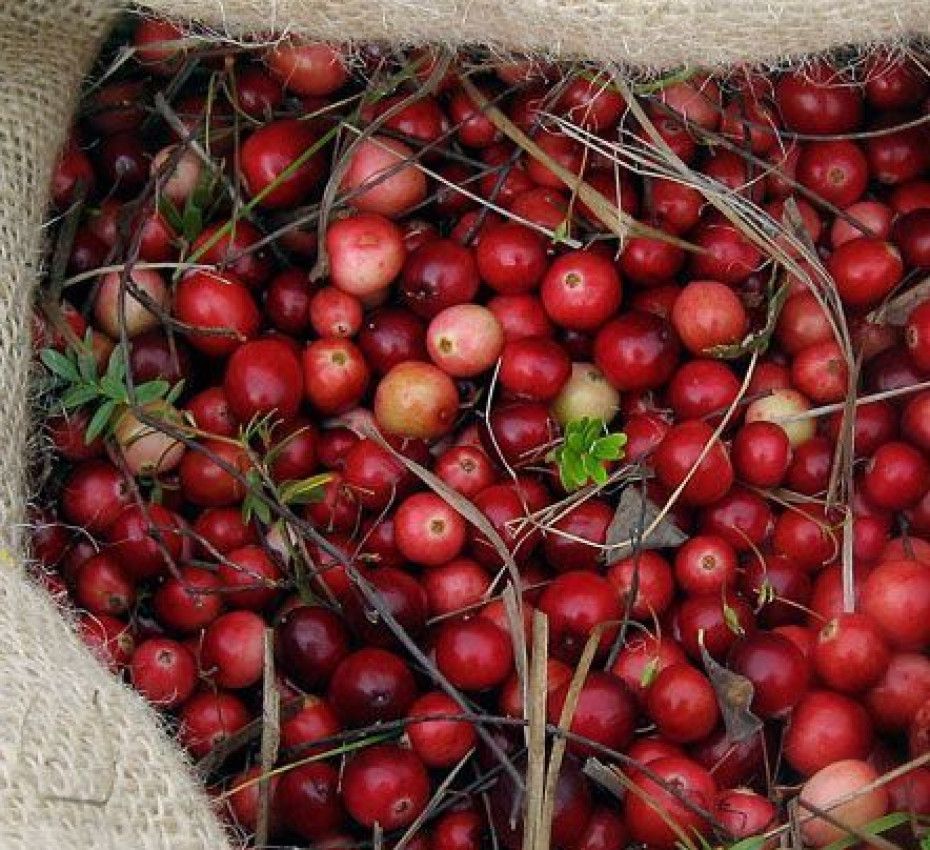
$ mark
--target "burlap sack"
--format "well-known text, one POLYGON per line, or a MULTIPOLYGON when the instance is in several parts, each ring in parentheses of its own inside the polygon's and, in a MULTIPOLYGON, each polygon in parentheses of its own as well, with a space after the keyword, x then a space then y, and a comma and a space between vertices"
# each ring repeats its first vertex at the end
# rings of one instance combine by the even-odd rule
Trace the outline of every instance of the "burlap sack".
MULTIPOLYGON (((26 493, 24 475, 28 427, 29 299, 42 262, 41 229, 52 162, 65 133, 80 80, 117 8, 116 0, 0 0, 0 719, 0 850, 167 848, 174 850, 222 850, 229 842, 182 757, 141 699, 108 676, 81 646, 51 602, 23 576, 21 547, 26 493)), ((331 39, 378 39, 410 44, 423 41, 482 42, 501 48, 616 60, 657 69, 688 63, 711 65, 747 60, 768 61, 854 42, 889 42, 928 27, 930 0, 860 2, 837 0, 513 0, 151 0, 150 9, 202 22, 232 37, 250 31, 293 30, 331 39)))

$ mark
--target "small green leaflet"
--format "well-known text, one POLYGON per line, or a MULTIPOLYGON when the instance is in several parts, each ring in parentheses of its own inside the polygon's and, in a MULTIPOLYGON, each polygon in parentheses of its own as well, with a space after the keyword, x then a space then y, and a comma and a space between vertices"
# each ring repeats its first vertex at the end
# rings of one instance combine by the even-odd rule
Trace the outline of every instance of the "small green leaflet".
POLYGON ((284 482, 280 488, 280 500, 287 505, 299 505, 320 502, 323 498, 325 485, 332 480, 332 474, 324 473, 309 478, 284 482))
MULTIPOLYGON (((874 820, 858 828, 861 833, 871 835, 877 835, 908 822, 910 817, 907 813, 898 812, 889 814, 874 820)), ((860 841, 856 836, 848 835, 826 846, 822 850, 844 850, 859 845, 860 841)), ((928 846, 922 842, 921 848, 928 846)))
POLYGON ((89 405, 95 407, 84 436, 87 444, 108 431, 119 409, 133 404, 146 405, 164 399, 171 405, 183 390, 183 381, 173 387, 168 381, 157 379, 136 386, 131 400, 126 375, 127 356, 121 344, 112 351, 104 374, 98 378, 96 361, 92 353, 70 351, 64 353, 52 348, 43 349, 39 354, 39 360, 57 380, 56 386, 60 392, 58 402, 66 412, 89 405))
POLYGON ((623 458, 627 439, 624 433, 608 433, 605 423, 600 419, 585 417, 567 423, 562 444, 552 451, 548 457, 558 465, 562 485, 569 491, 576 490, 592 482, 600 486, 608 481, 608 464, 623 458))

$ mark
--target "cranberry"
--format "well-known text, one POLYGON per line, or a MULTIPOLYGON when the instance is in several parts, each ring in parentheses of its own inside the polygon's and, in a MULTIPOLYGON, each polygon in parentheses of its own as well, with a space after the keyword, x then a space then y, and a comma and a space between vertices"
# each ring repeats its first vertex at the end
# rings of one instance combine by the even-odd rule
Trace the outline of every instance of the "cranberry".
POLYGON ((370 829, 376 823, 386 830, 394 830, 410 825, 425 808, 430 794, 429 778, 423 764, 413 752, 395 745, 382 744, 365 748, 347 762, 342 779, 343 801, 347 811, 360 825, 370 829))
POLYGON ((648 692, 660 672, 669 666, 687 663, 687 657, 679 645, 670 637, 656 638, 649 634, 637 635, 629 638, 618 654, 610 671, 623 680, 641 703, 646 701, 648 692))
POLYGON ((195 758, 202 758, 224 741, 232 737, 249 723, 250 717, 248 709, 241 699, 233 694, 221 691, 217 692, 203 691, 193 695, 182 707, 179 714, 180 726, 178 734, 180 740, 195 758))
POLYGON ((714 437, 713 428, 698 420, 693 420, 672 427, 656 450, 654 460, 656 472, 659 479, 669 490, 684 485, 680 495, 684 503, 696 506, 710 504, 717 501, 728 492, 733 482, 733 471, 727 451, 721 442, 714 437))
POLYGON ((689 664, 673 664, 659 672, 649 689, 646 701, 646 709, 661 735, 666 739, 678 743, 685 743, 703 739, 712 732, 719 718, 716 694, 707 677, 689 664))
POLYGON ((846 696, 830 691, 812 690, 803 696, 792 711, 784 741, 784 754, 789 764, 803 775, 810 776, 826 766, 847 758, 865 758, 871 749, 873 737, 873 729, 867 713, 859 703, 846 696))
POLYGON ((299 606, 288 613, 278 625, 276 631, 276 653, 279 662, 287 673, 304 688, 315 689, 327 682, 339 664, 349 651, 349 640, 345 625, 340 617, 327 609, 317 606, 299 606))
POLYGON ((219 616, 223 608, 223 598, 220 591, 222 584, 212 572, 192 566, 184 566, 179 569, 178 576, 169 578, 155 593, 152 601, 155 616, 162 625, 172 630, 184 633, 195 633, 207 626, 219 616))
POLYGON ((151 638, 137 645, 130 664, 130 673, 134 687, 151 702, 162 708, 169 709, 179 706, 191 696, 197 684, 197 667, 194 657, 184 645, 167 638, 151 638))
POLYGON ((638 312, 629 312, 615 319, 603 326, 596 336, 594 352, 596 364, 611 384, 620 391, 630 391, 656 389, 667 381, 675 371, 678 358, 678 343, 668 323, 654 315, 638 312))
POLYGON ((784 636, 768 632, 758 632, 735 644, 730 653, 728 661, 730 668, 750 681, 754 690, 752 708, 761 718, 784 716, 801 698, 807 689, 810 676, 810 666, 807 660, 792 642, 784 636))
POLYGON ((712 776, 695 762, 685 757, 666 757, 650 762, 649 768, 664 784, 638 773, 630 777, 639 793, 628 792, 625 799, 624 810, 625 819, 633 840, 664 850, 671 850, 676 846, 680 833, 704 835, 709 829, 706 819, 682 803, 684 799, 706 811, 712 809, 717 793, 717 786, 712 776))
POLYGON ((877 727, 883 731, 905 730, 912 722, 918 710, 930 697, 930 659, 921 653, 901 652, 892 655, 878 680, 864 696, 865 703, 877 727))
POLYGON ((930 641, 930 567, 925 563, 914 560, 888 560, 878 565, 867 577, 862 587, 862 612, 869 615, 877 622, 887 641, 897 650, 914 651, 925 649, 930 641))
POLYGON ((416 696, 416 686, 411 672, 404 660, 394 653, 378 648, 364 648, 345 656, 339 663, 332 675, 328 691, 328 701, 348 725, 363 726, 377 722, 399 719, 407 713, 416 696))
POLYGON ((177 286, 174 305, 175 317, 191 328, 188 332, 188 343, 208 356, 218 357, 230 354, 246 339, 256 335, 260 322, 259 311, 248 290, 240 280, 229 273, 205 272, 195 270, 184 275, 177 286))
POLYGON ((441 628, 436 640, 436 662, 440 670, 455 686, 467 691, 482 691, 500 684, 507 678, 513 666, 513 651, 509 635, 485 618, 478 617, 469 620, 448 622, 441 628))
POLYGON ((746 601, 732 593, 727 593, 722 597, 717 595, 688 597, 681 602, 677 611, 677 632, 682 646, 693 659, 701 660, 701 641, 709 654, 716 660, 722 660, 733 645, 741 637, 754 631, 755 627, 752 610, 746 601))
POLYGON ((621 299, 621 283, 612 262, 606 257, 591 251, 573 251, 556 259, 549 268, 542 282, 540 293, 546 313, 559 326, 573 330, 590 331, 602 326, 617 310, 621 299))
POLYGON ((448 718, 461 714, 461 708, 452 698, 441 692, 435 691, 421 695, 414 703, 408 713, 407 733, 412 748, 426 766, 433 768, 451 767, 467 755, 476 742, 476 733, 473 725, 468 722, 448 718))
POLYGON ((892 244, 871 237, 861 237, 844 243, 835 249, 826 266, 834 280, 841 299, 851 310, 863 310, 876 306, 890 292, 901 279, 904 269, 900 254, 892 244))
POLYGON ((636 619, 645 620, 662 615, 670 606, 674 596, 674 580, 671 567, 666 559, 656 552, 646 550, 612 563, 607 572, 607 579, 614 586, 624 608, 628 608, 630 616, 636 619), (635 588, 635 598, 630 598, 635 588))
POLYGON ((862 97, 859 89, 848 82, 841 72, 823 60, 788 73, 778 81, 775 91, 776 103, 787 128, 798 133, 822 135, 847 133, 856 129, 861 122, 863 110, 862 97))
POLYGON ((605 579, 591 572, 579 571, 570 571, 558 575, 544 590, 538 602, 539 609, 548 616, 553 653, 557 656, 573 661, 579 657, 592 630, 602 624, 598 648, 605 653, 610 646, 617 629, 615 624, 623 617, 620 601, 613 585, 605 579))
POLYGON ((329 835, 342 824, 344 817, 339 791, 340 777, 338 771, 332 766, 324 762, 315 762, 293 766, 279 777, 274 796, 274 807, 283 824, 295 833, 308 841, 314 841, 329 835))
POLYGON ((272 121, 254 131, 241 146, 240 167, 243 180, 249 192, 263 206, 270 209, 287 209, 301 204, 323 175, 325 166, 318 136, 308 123, 292 119, 272 121), (299 160, 301 165, 294 167, 299 160))

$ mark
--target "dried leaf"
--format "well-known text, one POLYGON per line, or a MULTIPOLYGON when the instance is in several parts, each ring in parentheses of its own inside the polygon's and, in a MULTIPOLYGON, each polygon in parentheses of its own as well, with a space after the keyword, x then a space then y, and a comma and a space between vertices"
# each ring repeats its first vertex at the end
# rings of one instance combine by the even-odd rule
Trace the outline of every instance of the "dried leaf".
POLYGON ((716 694, 728 740, 735 743, 746 740, 759 732, 763 727, 762 721, 751 712, 750 708, 754 694, 754 687, 749 679, 734 672, 716 662, 702 644, 700 648, 706 672, 716 694))
POLYGON ((902 327, 906 322, 912 310, 919 304, 930 299, 930 277, 924 279, 890 300, 877 312, 885 323, 902 327))
MULTIPOLYGON (((622 491, 612 520, 608 528, 606 542, 608 547, 606 561, 608 565, 629 556, 634 550, 633 540, 637 539, 642 530, 648 527, 660 513, 660 509, 647 497, 644 504, 639 487, 629 486, 622 491)), ((689 538, 678 528, 670 518, 666 515, 648 538, 642 541, 641 548, 652 549, 677 547, 689 538)))

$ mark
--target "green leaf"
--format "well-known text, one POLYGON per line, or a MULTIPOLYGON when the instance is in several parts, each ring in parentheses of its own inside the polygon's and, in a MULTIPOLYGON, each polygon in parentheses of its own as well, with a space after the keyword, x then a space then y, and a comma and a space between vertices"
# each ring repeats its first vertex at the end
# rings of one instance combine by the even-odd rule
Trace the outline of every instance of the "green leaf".
POLYGON ((741 636, 746 633, 740 622, 737 612, 729 605, 725 603, 723 605, 723 612, 726 626, 735 634, 741 636))
POLYGON ((920 846, 921 850, 930 850, 930 833, 927 833, 922 837, 920 846))
POLYGON ((323 498, 325 485, 331 481, 333 476, 329 473, 325 473, 300 480, 286 481, 280 488, 280 500, 286 505, 308 504, 318 502, 323 498))
POLYGON ((567 241, 570 235, 570 220, 566 217, 554 228, 552 235, 552 241, 555 243, 563 243, 567 241))
POLYGON ((115 401, 124 402, 128 400, 127 389, 125 385, 119 380, 114 379, 107 373, 99 382, 99 387, 103 394, 110 399, 115 401))
POLYGON ((95 382, 97 379, 97 367, 96 360, 93 353, 81 352, 78 356, 77 360, 80 377, 87 382, 95 382))
MULTIPOLYGON (((880 834, 908 822, 911 817, 905 812, 895 812, 876 819, 860 827, 860 832, 871 835, 880 834)), ((823 850, 844 850, 859 844, 859 839, 852 835, 848 835, 826 846, 823 850)), ((921 847, 925 846, 922 841, 921 847)))
POLYGON ((158 379, 147 382, 136 388, 135 393, 135 399, 137 404, 144 405, 163 398, 170 389, 170 382, 158 379))
POLYGON ((98 388, 92 384, 76 384, 67 390, 61 397, 61 404, 67 410, 72 410, 97 399, 100 395, 98 388))
POLYGON ((734 844, 729 846, 728 850, 760 850, 765 845, 767 838, 763 835, 751 836, 740 840, 734 844))
POLYGON ((89 422, 85 436, 85 443, 88 444, 101 435, 108 426, 116 407, 116 401, 109 400, 100 405, 89 422))
POLYGON ((178 399, 183 392, 185 387, 185 380, 182 379, 175 384, 170 390, 166 396, 165 399, 168 403, 173 405, 178 399))
POLYGON ((158 205, 160 214, 164 217, 173 230, 180 233, 183 229, 183 220, 180 212, 170 198, 162 194, 160 195, 158 205))
POLYGON ((50 348, 45 348, 40 353, 40 357, 41 361, 50 372, 70 382, 76 382, 80 380, 80 376, 76 365, 72 360, 57 350, 50 348))
POLYGON ((126 359, 125 352, 122 345, 117 345, 112 351, 108 360, 107 368, 105 376, 116 382, 123 383, 126 375, 126 359))
POLYGON ((659 671, 659 657, 653 657, 645 664, 640 676, 640 686, 647 689, 655 680, 659 671))

